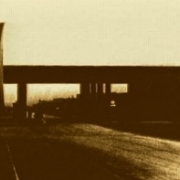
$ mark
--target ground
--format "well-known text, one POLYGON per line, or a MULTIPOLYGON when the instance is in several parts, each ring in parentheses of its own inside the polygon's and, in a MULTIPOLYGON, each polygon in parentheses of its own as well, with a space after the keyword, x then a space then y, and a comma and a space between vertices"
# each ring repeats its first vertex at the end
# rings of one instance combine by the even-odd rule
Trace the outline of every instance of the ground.
POLYGON ((176 140, 170 140, 140 135, 133 133, 116 130, 98 125, 81 123, 63 123, 44 125, 16 125, 1 125, 0 130, 0 179, 7 180, 15 179, 20 180, 68 180, 75 179, 79 180, 83 179, 92 180, 114 180, 118 179, 123 180, 180 180, 180 142, 176 140))

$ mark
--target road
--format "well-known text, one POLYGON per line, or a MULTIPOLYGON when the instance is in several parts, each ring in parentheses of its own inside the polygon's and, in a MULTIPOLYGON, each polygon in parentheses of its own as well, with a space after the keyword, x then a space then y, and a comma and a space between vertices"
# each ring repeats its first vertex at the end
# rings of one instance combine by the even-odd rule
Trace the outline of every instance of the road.
POLYGON ((13 159, 13 165, 10 159, 7 149, 6 143, 1 140, 1 156, 4 156, 1 159, 1 164, 0 179, 7 180, 40 180, 65 180, 76 179, 80 180, 87 179, 92 179, 93 175, 97 180, 99 176, 101 177, 105 175, 111 179, 113 174, 111 174, 101 167, 99 165, 96 161, 92 161, 88 155, 81 150, 66 143, 58 143, 52 142, 45 140, 31 140, 27 140, 19 139, 17 140, 8 140, 8 145, 10 148, 10 152, 13 159), (13 171, 15 166, 16 172, 13 171))
POLYGON ((37 128, 21 127, 16 130, 11 128, 4 130, 1 127, 0 150, 0 179, 5 180, 55 180, 68 180, 75 179, 79 180, 83 179, 92 180, 130 180, 136 180, 140 179, 145 180, 180 180, 180 142, 172 141, 126 133, 95 125, 85 124, 61 124, 57 125, 37 128))
POLYGON ((11 180, 12 178, 12 180, 16 180, 13 170, 9 155, 8 150, 7 152, 7 147, 5 141, 1 139, 0 142, 0 179, 11 180))

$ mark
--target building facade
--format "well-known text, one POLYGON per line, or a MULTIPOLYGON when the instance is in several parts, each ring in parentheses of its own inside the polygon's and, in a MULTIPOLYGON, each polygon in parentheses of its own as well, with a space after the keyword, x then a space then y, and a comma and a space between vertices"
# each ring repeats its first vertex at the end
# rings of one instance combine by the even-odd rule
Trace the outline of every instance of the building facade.
POLYGON ((4 24, 5 23, 0 23, 0 110, 2 113, 4 106, 4 98, 3 83, 3 54, 2 39, 2 35, 4 24))

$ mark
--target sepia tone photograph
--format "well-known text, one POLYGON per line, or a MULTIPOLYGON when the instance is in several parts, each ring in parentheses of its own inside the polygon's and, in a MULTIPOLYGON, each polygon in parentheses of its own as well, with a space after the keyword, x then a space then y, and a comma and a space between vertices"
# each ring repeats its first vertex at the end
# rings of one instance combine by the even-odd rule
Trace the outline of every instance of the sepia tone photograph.
POLYGON ((180 180, 180 1, 176 0, 47 0, 0 0, 0 180, 180 180))

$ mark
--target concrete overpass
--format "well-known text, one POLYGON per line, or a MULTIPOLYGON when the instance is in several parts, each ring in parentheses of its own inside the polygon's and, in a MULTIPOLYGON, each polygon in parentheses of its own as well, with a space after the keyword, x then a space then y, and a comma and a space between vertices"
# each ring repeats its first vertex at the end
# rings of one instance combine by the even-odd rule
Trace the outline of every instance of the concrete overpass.
POLYGON ((4 66, 4 82, 9 84, 14 83, 72 83, 82 83, 97 82, 101 83, 105 82, 110 83, 124 83, 138 81, 145 82, 150 80, 150 81, 155 79, 160 80, 164 79, 165 81, 170 78, 171 80, 175 79, 180 80, 180 67, 171 67, 139 66, 4 66))
POLYGON ((127 83, 129 88, 127 101, 128 105, 128 109, 124 109, 124 111, 127 111, 134 116, 137 112, 141 111, 148 115, 147 111, 149 111, 149 114, 152 113, 152 109, 157 114, 162 114, 166 111, 170 111, 170 117, 172 114, 176 117, 179 113, 180 101, 180 67, 151 67, 135 66, 137 67, 129 66, 131 67, 125 66, 4 66, 4 83, 9 84, 18 84, 18 104, 21 110, 21 117, 25 117, 27 84, 54 83, 79 83, 81 88, 81 94, 84 99, 88 99, 92 94, 96 94, 97 97, 102 94, 109 95, 111 91, 110 88, 110 84, 115 83, 127 83), (103 82, 105 85, 105 92, 103 92, 103 82))

